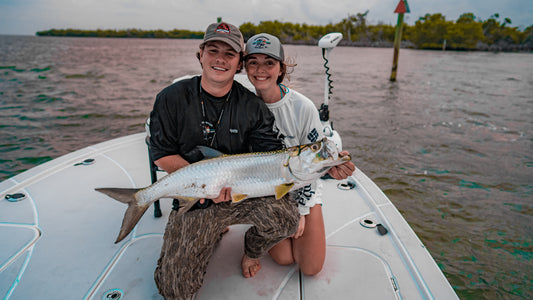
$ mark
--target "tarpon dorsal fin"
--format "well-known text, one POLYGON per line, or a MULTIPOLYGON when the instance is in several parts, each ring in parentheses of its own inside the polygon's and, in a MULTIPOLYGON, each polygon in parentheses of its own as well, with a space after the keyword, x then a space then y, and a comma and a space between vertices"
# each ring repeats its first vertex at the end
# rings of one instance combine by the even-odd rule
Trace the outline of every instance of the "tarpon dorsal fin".
POLYGON ((249 196, 246 194, 232 194, 232 201, 233 203, 237 203, 243 200, 249 196))
POLYGON ((276 199, 280 199, 290 191, 294 185, 294 183, 284 183, 286 184, 282 184, 275 187, 275 195, 276 199))
POLYGON ((220 157, 224 155, 226 155, 225 154, 215 149, 209 147, 203 146, 197 146, 197 147, 200 151, 204 157, 204 159, 208 159, 220 157))

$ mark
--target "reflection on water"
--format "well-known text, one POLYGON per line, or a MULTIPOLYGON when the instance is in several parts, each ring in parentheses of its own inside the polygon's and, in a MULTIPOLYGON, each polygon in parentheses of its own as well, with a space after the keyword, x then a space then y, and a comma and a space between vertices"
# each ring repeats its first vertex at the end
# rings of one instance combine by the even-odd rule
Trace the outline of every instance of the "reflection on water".
MULTIPOLYGON (((330 107, 333 125, 341 134, 345 148, 350 151, 358 167, 373 179, 392 200, 426 245, 461 298, 493 298, 533 297, 533 228, 532 179, 533 157, 533 61, 530 54, 448 52, 401 50, 397 83, 389 83, 392 49, 338 47, 331 52, 330 65, 334 87, 330 107)), ((5 179, 31 167, 74 150, 112 138, 142 131, 156 94, 176 77, 201 72, 195 53, 199 42, 194 40, 174 40, 18 37, 0 36, 0 178, 5 179)), ((285 52, 299 63, 291 75, 291 85, 319 104, 323 101, 325 73, 319 47, 288 45, 285 52)))

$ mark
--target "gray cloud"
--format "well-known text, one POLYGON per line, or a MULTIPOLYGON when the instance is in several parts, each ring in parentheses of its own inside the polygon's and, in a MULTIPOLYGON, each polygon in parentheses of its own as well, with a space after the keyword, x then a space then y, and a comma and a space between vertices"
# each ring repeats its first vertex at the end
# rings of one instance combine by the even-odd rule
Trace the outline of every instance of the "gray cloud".
MULTIPOLYGON (((397 17, 393 12, 399 0, 378 0, 360 1, 338 0, 296 0, 292 1, 278 0, 264 1, 254 0, 246 1, 228 0, 224 1, 208 0, 40 0, 15 1, 11 0, 0 0, 0 34, 33 34, 37 31, 55 28, 104 29, 121 29, 130 28, 171 30, 175 28, 203 31, 208 24, 215 21, 219 17, 238 26, 246 22, 257 24, 261 21, 276 20, 283 22, 304 23, 311 25, 322 25, 339 22, 350 14, 355 14, 370 10, 367 19, 370 24, 384 23, 394 25, 397 17)), ((456 20, 462 13, 471 12, 479 18, 485 20, 495 13, 500 13, 501 19, 508 17, 512 19, 514 26, 522 25, 527 26, 533 25, 533 5, 531 0, 449 0, 445 1, 429 0, 408 0, 412 12, 406 16, 406 22, 411 24, 427 13, 442 13, 449 20, 456 20)))

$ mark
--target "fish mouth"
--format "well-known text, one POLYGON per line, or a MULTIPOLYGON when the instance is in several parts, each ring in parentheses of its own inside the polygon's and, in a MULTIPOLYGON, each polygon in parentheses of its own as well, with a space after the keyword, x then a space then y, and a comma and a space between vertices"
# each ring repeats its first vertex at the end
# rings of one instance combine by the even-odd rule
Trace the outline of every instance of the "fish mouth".
POLYGON ((332 141, 326 138, 325 138, 321 141, 324 143, 323 148, 323 152, 322 154, 325 159, 330 159, 334 161, 340 160, 341 156, 337 148, 336 144, 332 141))
POLYGON ((347 154, 348 155, 343 155, 339 154, 339 160, 343 161, 345 162, 350 161, 352 160, 351 155, 347 154))
POLYGON ((341 155, 340 153, 336 153, 328 153, 329 157, 321 159, 324 160, 328 160, 332 161, 329 163, 335 165, 346 162, 351 161, 351 157, 348 153, 348 155, 341 155))
POLYGON ((324 138, 323 143, 324 143, 323 147, 322 152, 320 155, 322 160, 330 160, 333 162, 346 162, 351 160, 351 156, 348 154, 341 154, 337 148, 336 144, 332 141, 327 139, 328 138, 324 138))

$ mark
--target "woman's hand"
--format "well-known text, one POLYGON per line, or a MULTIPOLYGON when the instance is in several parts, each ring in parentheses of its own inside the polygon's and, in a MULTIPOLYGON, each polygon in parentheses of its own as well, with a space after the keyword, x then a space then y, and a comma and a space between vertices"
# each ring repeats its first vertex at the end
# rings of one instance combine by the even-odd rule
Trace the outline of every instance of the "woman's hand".
POLYGON ((301 215, 298 228, 296 232, 291 236, 293 239, 297 239, 303 235, 305 228, 305 216, 303 215, 301 215))
MULTIPOLYGON (((356 169, 354 164, 351 160, 340 165, 332 167, 328 172, 329 175, 335 179, 338 180, 346 179, 348 177, 352 175, 352 174, 355 170, 356 169)), ((342 156, 349 155, 349 151, 342 151, 339 153, 341 157, 342 156)))

